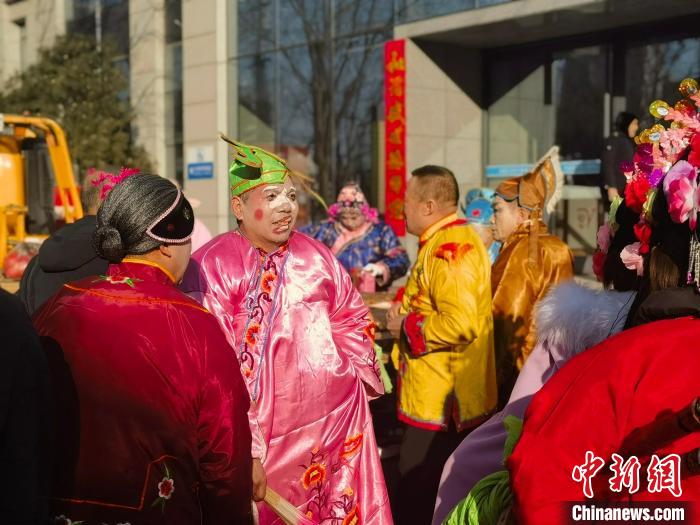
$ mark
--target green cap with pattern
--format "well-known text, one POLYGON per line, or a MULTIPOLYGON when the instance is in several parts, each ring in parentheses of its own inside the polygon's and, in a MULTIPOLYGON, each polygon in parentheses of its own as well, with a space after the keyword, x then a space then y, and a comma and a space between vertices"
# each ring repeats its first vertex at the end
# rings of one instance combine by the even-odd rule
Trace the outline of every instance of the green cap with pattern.
POLYGON ((283 184, 286 178, 291 173, 284 160, 273 154, 260 148, 238 142, 221 135, 221 138, 232 146, 234 151, 234 157, 229 169, 231 196, 238 196, 262 184, 283 184))

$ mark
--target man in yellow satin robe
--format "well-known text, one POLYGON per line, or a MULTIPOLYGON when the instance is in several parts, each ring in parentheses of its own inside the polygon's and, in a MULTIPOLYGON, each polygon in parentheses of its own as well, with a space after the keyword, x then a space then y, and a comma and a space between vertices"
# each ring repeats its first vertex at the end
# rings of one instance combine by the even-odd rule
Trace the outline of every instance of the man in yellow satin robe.
POLYGON ((505 406, 519 372, 535 344, 536 338, 535 318, 533 314, 535 304, 546 295, 551 286, 560 281, 573 278, 573 257, 568 247, 558 237, 549 234, 543 219, 543 214, 553 212, 563 180, 555 146, 542 158, 531 172, 523 176, 506 180, 497 187, 494 202, 493 230, 495 239, 504 243, 492 268, 491 279, 493 298, 494 332, 499 394, 499 407, 505 406))
POLYGON ((398 499, 401 503, 395 511, 396 525, 430 523, 443 463, 468 432, 487 418, 496 406, 496 383, 490 282, 489 277, 490 261, 485 246, 475 230, 456 214, 459 194, 457 182, 451 171, 441 166, 425 166, 413 171, 405 194, 405 213, 408 232, 419 237, 419 251, 402 299, 388 315, 388 328, 399 341, 398 417, 406 424, 400 451, 398 499))

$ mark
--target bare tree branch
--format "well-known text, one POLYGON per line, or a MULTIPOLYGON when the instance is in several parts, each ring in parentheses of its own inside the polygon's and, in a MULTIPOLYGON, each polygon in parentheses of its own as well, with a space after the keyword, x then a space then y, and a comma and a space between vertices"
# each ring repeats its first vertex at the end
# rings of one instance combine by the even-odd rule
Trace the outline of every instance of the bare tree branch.
POLYGON ((371 109, 381 103, 381 71, 368 70, 375 65, 379 47, 388 34, 393 20, 393 10, 388 11, 385 18, 377 22, 380 10, 386 7, 387 0, 277 0, 279 25, 284 18, 287 24, 284 45, 277 41, 272 48, 279 58, 283 76, 276 82, 285 82, 284 74, 294 83, 288 87, 283 85, 283 94, 276 103, 286 107, 280 121, 287 132, 303 134, 295 136, 296 143, 310 141, 314 163, 318 170, 316 177, 319 192, 326 198, 333 198, 339 180, 349 175, 368 172, 366 150, 370 141, 368 130, 373 118, 371 109), (301 110, 309 106, 308 121, 301 110), (300 33, 298 46, 294 34, 289 31, 300 33), (311 134, 304 133, 307 128, 311 134))

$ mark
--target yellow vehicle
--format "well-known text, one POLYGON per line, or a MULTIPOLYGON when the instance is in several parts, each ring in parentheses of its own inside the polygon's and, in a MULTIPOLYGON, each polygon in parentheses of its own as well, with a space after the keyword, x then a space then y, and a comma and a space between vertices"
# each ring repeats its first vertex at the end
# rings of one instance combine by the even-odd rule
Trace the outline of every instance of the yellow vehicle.
POLYGON ((0 269, 9 250, 18 243, 24 242, 28 235, 45 237, 55 229, 57 216, 67 223, 82 218, 83 214, 68 147, 64 132, 56 122, 48 118, 0 114, 0 269), (59 197, 53 197, 56 190, 59 197))

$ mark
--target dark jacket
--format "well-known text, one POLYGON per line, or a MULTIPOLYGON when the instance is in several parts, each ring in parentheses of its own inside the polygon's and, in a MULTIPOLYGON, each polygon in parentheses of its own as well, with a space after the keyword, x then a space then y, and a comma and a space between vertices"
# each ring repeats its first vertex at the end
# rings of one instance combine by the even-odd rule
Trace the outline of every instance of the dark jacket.
POLYGON ((27 267, 20 283, 19 296, 30 316, 37 310, 66 283, 82 279, 89 276, 106 274, 108 262, 98 257, 92 245, 92 235, 96 228, 96 216, 87 216, 72 224, 68 224, 56 232, 43 243, 37 256, 32 259, 27 267))
POLYGON ((47 518, 48 488, 52 470, 48 449, 51 412, 50 408, 48 366, 38 338, 20 300, 0 289, 0 326, 2 330, 0 346, 0 524, 28 524, 43 523, 47 518))
POLYGON ((624 161, 632 161, 635 151, 635 145, 634 141, 619 131, 615 131, 605 141, 601 159, 601 175, 603 187, 615 187, 622 196, 626 185, 626 179, 620 168, 620 164, 624 161))
POLYGON ((661 320, 677 318, 689 316, 700 317, 700 293, 697 292, 694 287, 684 287, 680 288, 673 288, 655 291, 651 292, 641 303, 634 314, 633 320, 630 326, 635 326, 661 320))

